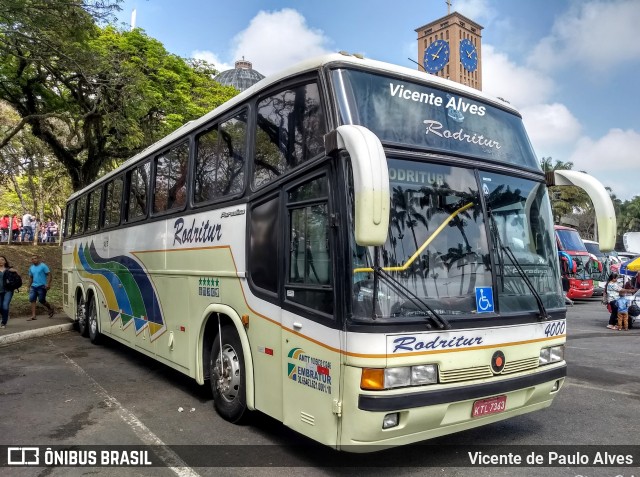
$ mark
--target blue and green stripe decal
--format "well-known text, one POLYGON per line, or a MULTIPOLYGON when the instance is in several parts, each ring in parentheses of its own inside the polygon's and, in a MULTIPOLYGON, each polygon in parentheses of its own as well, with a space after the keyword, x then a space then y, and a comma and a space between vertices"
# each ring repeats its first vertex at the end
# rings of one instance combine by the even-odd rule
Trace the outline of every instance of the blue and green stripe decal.
POLYGON ((77 268, 83 278, 94 281, 101 289, 105 297, 112 324, 120 318, 124 329, 133 324, 137 335, 148 326, 151 340, 156 339, 165 331, 166 327, 155 290, 151 281, 143 266, 130 256, 117 256, 109 258, 103 258, 97 252, 93 242, 89 246, 82 244, 74 249, 74 260, 77 268))

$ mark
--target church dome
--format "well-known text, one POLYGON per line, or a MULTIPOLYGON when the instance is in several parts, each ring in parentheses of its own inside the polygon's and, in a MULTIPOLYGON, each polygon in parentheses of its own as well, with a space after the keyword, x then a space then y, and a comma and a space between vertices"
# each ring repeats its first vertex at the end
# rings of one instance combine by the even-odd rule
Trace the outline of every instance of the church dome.
POLYGON ((241 91, 242 92, 265 77, 257 71, 252 69, 252 63, 243 59, 235 62, 235 68, 221 72, 214 79, 220 83, 225 85, 232 86, 241 91))

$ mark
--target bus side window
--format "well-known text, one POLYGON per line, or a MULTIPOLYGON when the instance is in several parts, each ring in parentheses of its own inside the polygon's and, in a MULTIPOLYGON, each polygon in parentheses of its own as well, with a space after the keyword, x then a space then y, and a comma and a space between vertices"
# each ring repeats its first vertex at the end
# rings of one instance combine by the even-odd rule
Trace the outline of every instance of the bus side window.
POLYGON ((204 202, 208 202, 216 198, 215 188, 217 171, 217 159, 219 139, 218 125, 197 137, 195 170, 193 187, 194 201, 196 204, 204 202))
POLYGON ((186 204, 186 181, 188 168, 189 150, 189 146, 188 142, 184 142, 155 157, 155 181, 153 191, 153 212, 158 213, 174 209, 182 209, 186 204))
POLYGON ((288 239, 289 247, 289 263, 286 288, 286 300, 329 315, 333 315, 333 291, 332 287, 333 277, 330 243, 329 211, 327 177, 323 176, 298 187, 288 193, 289 223, 288 239), (299 206, 295 206, 296 202, 304 202, 299 206))
POLYGON ((131 221, 145 217, 147 213, 148 188, 150 172, 150 162, 148 161, 133 170, 128 174, 129 185, 128 208, 127 220, 131 221))
POLYGON ((324 152, 324 137, 326 127, 317 83, 310 83, 283 91, 261 100, 258 104, 254 167, 253 187, 256 189, 276 179, 284 173, 313 158, 324 152))
POLYGON ((224 196, 240 193, 244 190, 245 151, 246 145, 246 111, 244 111, 234 118, 226 121, 220 124, 220 147, 217 167, 216 182, 216 188, 219 195, 224 196))
POLYGON ((278 277, 280 268, 278 258, 278 252, 279 206, 280 202, 278 195, 256 206, 252 207, 250 219, 250 241, 247 261, 249 270, 250 278, 254 285, 276 296, 278 289, 278 277))
POLYGON ((83 233, 85 229, 86 221, 86 214, 87 196, 83 194, 76 202, 75 212, 73 224, 73 235, 77 235, 83 233))
POLYGON ((239 194, 243 192, 245 183, 244 177, 246 150, 246 111, 243 111, 234 117, 206 131, 197 138, 195 170, 193 188, 194 200, 196 204, 209 202, 226 196, 239 194))
POLYGON ((99 225, 99 221, 101 202, 102 188, 97 188, 90 192, 89 197, 88 211, 87 226, 87 231, 94 231, 98 229, 99 225))
POLYGON ((75 207, 76 201, 68 204, 66 209, 66 213, 64 217, 64 224, 63 237, 70 237, 73 232, 73 226, 72 228, 75 207))
POLYGON ((106 190, 104 220, 104 226, 107 227, 115 226, 120 224, 121 216, 122 193, 123 189, 123 181, 121 177, 119 177, 107 183, 106 190))

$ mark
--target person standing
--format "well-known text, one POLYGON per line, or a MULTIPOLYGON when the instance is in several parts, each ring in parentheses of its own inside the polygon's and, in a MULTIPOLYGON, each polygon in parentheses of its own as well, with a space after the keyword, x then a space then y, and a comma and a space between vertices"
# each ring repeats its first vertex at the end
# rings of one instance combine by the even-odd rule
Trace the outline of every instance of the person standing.
POLYGON ((612 329, 617 329, 617 314, 618 312, 617 301, 620 296, 620 291, 622 288, 617 282, 618 274, 614 272, 609 275, 605 289, 606 299, 610 313, 609 324, 608 322, 607 328, 612 329))
POLYGON ((620 290, 620 297, 616 302, 618 310, 617 315, 617 326, 618 330, 622 331, 623 329, 628 332, 628 312, 629 302, 624 295, 626 292, 626 290, 620 290))
POLYGON ((1 236, 0 240, 3 241, 8 241, 9 235, 9 224, 10 220, 9 215, 6 214, 0 218, 0 232, 1 236))
POLYGON ((9 307, 14 291, 14 290, 5 289, 4 284, 5 273, 10 272, 16 272, 16 270, 11 267, 5 256, 0 256, 0 299, 1 317, 0 328, 6 328, 9 315, 9 307))
POLYGON ((11 224, 12 241, 16 242, 19 238, 20 234, 21 222, 19 218, 18 218, 16 214, 12 215, 11 224))
POLYGON ((53 317, 55 308, 46 301, 46 296, 51 284, 52 276, 48 267, 41 259, 40 255, 33 255, 31 259, 32 263, 29 269, 29 302, 31 303, 32 315, 27 321, 36 320, 36 300, 48 309, 49 313, 48 314, 49 318, 53 317))
POLYGON ((49 227, 49 241, 52 242, 56 242, 58 238, 58 226, 56 222, 55 221, 51 221, 49 227))
POLYGON ((29 241, 34 241, 34 232, 35 218, 28 212, 23 215, 22 220, 22 231, 21 240, 22 242, 29 241))
POLYGON ((637 292, 637 289, 626 290, 617 282, 619 274, 614 272, 609 275, 607 284, 605 290, 606 296, 606 300, 610 309, 610 316, 607 328, 616 330, 619 329, 618 322, 618 308, 619 304, 618 299, 625 294, 633 294, 637 292))

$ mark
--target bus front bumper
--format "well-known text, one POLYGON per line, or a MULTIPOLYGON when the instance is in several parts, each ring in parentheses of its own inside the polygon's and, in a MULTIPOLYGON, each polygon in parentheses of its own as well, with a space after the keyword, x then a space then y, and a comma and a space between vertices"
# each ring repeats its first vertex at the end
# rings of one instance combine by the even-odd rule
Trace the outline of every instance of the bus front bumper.
MULTIPOLYGON (((395 392, 384 391, 379 393, 345 393, 343 408, 340 448, 345 451, 365 452, 417 442, 499 421, 522 414, 548 407, 563 383, 566 375, 566 364, 542 371, 517 377, 481 383, 456 386, 441 386, 437 389, 408 392, 406 388, 395 392), (472 408, 475 400, 506 395, 506 407, 503 412, 472 418, 472 408), (383 418, 390 413, 399 413, 398 425, 388 429, 382 429, 383 418), (354 397, 351 401, 347 399, 347 394, 354 397)), ((354 372, 354 380, 360 369, 352 367, 347 373, 354 372)))
POLYGON ((594 295, 594 288, 583 289, 575 288, 570 288, 567 293, 567 297, 570 299, 583 299, 590 298, 594 295))

